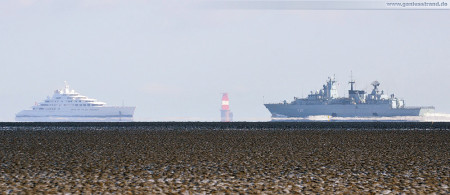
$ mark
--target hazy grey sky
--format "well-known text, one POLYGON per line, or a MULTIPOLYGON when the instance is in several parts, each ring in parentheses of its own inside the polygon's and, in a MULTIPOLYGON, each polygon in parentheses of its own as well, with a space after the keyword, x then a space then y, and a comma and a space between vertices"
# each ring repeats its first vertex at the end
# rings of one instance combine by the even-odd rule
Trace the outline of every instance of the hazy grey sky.
POLYGON ((63 81, 68 81, 71 87, 82 94, 105 102, 109 105, 121 105, 124 99, 126 105, 136 106, 135 120, 142 121, 190 120, 211 121, 220 121, 221 92, 229 92, 230 106, 236 120, 270 120, 270 114, 263 105, 263 95, 265 102, 280 102, 285 99, 289 101, 295 96, 306 96, 309 91, 319 89, 327 78, 335 74, 339 84, 340 95, 346 95, 351 70, 359 89, 371 90, 370 83, 377 79, 381 84, 380 88, 405 99, 407 106, 435 106, 437 112, 450 113, 450 10, 225 10, 199 8, 198 1, 185 1, 53 0, 1 0, 0 5, 0 103, 0 121, 13 121, 16 113, 42 100, 64 85, 63 81))

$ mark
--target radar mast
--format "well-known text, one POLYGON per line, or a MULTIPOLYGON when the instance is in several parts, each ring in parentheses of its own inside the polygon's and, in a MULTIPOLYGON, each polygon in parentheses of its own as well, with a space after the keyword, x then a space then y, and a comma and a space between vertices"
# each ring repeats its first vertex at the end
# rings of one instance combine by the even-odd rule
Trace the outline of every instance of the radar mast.
POLYGON ((68 81, 64 81, 65 86, 64 91, 64 93, 69 93, 69 86, 67 82, 68 81))
POLYGON ((353 91, 354 90, 354 86, 355 82, 353 79, 352 72, 351 70, 351 78, 349 84, 351 84, 351 91, 353 91))

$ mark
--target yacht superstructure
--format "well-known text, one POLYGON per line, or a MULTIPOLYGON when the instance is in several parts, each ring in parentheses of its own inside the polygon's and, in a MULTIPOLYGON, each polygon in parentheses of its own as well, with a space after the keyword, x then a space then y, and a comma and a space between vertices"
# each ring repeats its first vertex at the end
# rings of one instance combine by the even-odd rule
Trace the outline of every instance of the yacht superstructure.
POLYGON ((106 106, 106 103, 98 101, 95 99, 89 98, 78 93, 70 89, 66 81, 64 89, 59 90, 55 90, 53 96, 49 97, 45 100, 32 106, 31 109, 24 110, 16 114, 16 121, 42 122, 75 121, 87 122, 106 121, 104 122, 113 121, 132 121, 135 107, 121 106, 106 106))

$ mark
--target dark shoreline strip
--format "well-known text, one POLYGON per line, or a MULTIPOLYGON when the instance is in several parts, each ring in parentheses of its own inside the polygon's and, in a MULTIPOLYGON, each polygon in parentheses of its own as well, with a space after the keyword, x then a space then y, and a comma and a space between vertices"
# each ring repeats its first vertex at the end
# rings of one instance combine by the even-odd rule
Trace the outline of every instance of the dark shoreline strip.
POLYGON ((72 128, 101 127, 126 128, 145 129, 168 129, 166 130, 176 129, 217 130, 237 129, 248 130, 276 129, 281 130, 310 129, 325 129, 348 130, 360 129, 369 130, 373 129, 382 130, 398 129, 403 130, 450 130, 450 122, 229 122, 225 123, 219 122, 4 122, 0 124, 0 129, 5 130, 24 127, 39 127, 49 129, 65 127, 72 128))

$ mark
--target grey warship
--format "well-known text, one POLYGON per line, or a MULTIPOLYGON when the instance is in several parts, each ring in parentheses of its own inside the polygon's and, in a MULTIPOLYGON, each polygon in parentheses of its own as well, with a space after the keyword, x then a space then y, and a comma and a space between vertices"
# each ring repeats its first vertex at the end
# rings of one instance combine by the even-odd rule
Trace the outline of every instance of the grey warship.
POLYGON ((370 94, 365 92, 364 90, 355 90, 354 87, 355 82, 352 78, 349 83, 350 84, 349 97, 338 97, 338 93, 335 78, 329 77, 322 89, 315 92, 316 93, 311 92, 307 98, 300 98, 294 97, 293 101, 289 103, 286 100, 281 103, 272 103, 264 104, 267 109, 271 112, 273 121, 279 118, 303 118, 313 116, 324 115, 330 117, 383 117, 406 116, 422 116, 427 113, 434 113, 434 106, 420 107, 406 107, 404 100, 398 98, 393 95, 388 96, 378 89, 380 84, 377 80, 371 83, 373 88, 370 94))

